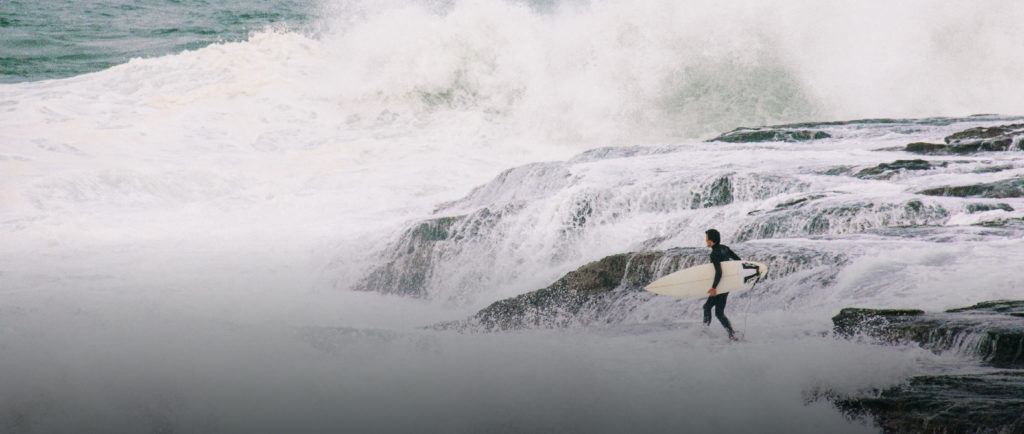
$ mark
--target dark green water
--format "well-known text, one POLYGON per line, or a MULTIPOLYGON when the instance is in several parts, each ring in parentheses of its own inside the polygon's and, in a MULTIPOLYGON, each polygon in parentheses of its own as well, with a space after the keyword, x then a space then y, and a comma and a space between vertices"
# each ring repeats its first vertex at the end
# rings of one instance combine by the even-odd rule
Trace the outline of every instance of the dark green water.
POLYGON ((7 83, 67 77, 102 70, 138 57, 153 57, 201 48, 212 43, 244 40, 253 32, 279 26, 293 30, 306 29, 317 12, 318 2, 291 0, 227 0, 219 1, 183 0, 0 0, 0 83, 7 83))

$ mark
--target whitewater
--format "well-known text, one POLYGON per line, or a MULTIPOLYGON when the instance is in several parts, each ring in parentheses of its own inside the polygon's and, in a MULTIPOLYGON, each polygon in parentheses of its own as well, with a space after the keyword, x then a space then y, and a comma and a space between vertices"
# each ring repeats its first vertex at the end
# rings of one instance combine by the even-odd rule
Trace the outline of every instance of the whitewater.
MULTIPOLYGON (((871 392, 922 374, 983 370, 968 355, 834 338, 830 318, 845 306, 944 310, 988 300, 1024 298, 1024 278, 1012 269, 1024 259, 1023 201, 1020 197, 969 199, 918 194, 929 188, 992 182, 1024 176, 1023 148, 961 156, 928 156, 932 170, 897 172, 886 178, 853 176, 882 163, 920 158, 901 149, 910 142, 933 142, 968 128, 1024 123, 1024 36, 1017 29, 1024 7, 1017 3, 749 2, 525 2, 483 1, 319 2, 308 22, 266 26, 239 38, 188 45, 166 39, 163 51, 127 52, 127 62, 54 78, 48 71, 0 85, 0 432, 666 432, 877 432, 869 422, 848 419, 821 396, 871 392), (746 340, 732 345, 716 322, 706 331, 700 324, 700 301, 638 295, 617 311, 574 318, 572 326, 466 334, 433 325, 465 319, 494 302, 542 288, 581 266, 618 253, 700 247, 710 226, 741 256, 773 255, 793 265, 754 291, 733 295, 727 312, 746 340), (737 127, 891 117, 885 122, 810 123, 830 137, 812 141, 736 143, 705 141, 737 127), (445 228, 445 237, 423 238, 422 225, 445 228), (730 199, 712 198, 727 182, 730 199)), ((17 15, 8 8, 0 25, 17 27, 17 15)))

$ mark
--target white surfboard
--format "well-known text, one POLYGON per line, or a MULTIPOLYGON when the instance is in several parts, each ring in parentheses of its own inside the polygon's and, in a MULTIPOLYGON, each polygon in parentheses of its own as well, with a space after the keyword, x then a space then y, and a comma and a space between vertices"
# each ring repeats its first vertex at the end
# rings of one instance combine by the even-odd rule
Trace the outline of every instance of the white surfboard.
MULTIPOLYGON (((674 272, 658 279, 646 286, 644 290, 663 295, 679 297, 695 297, 708 296, 708 292, 714 280, 715 271, 713 264, 709 263, 674 272)), ((761 278, 766 275, 768 269, 764 264, 748 261, 725 261, 721 263, 722 269, 722 277, 717 288, 717 293, 724 293, 743 288, 754 283, 761 278)))

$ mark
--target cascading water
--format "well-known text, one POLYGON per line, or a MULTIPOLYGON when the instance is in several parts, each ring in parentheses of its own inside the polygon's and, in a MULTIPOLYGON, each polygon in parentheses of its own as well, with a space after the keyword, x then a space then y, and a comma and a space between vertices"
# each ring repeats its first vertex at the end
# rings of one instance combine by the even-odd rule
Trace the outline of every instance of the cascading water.
MULTIPOLYGON (((835 137, 802 144, 761 143, 750 145, 729 145, 718 142, 661 147, 631 155, 587 156, 562 163, 532 164, 507 171, 459 200, 445 204, 434 211, 434 216, 404 231, 382 255, 383 265, 366 278, 357 288, 471 302, 476 296, 491 300, 521 293, 524 288, 539 288, 579 265, 616 253, 693 244, 707 227, 719 227, 737 241, 860 234, 886 228, 969 224, 1018 217, 1016 199, 935 197, 919 193, 931 186, 974 183, 991 178, 1011 179, 1019 172, 1016 154, 979 157, 943 157, 926 164, 929 170, 907 170, 886 164, 907 154, 873 151, 883 145, 870 138, 902 127, 903 122, 845 124, 842 129, 821 125, 835 137), (979 175, 993 167, 1002 169, 991 174, 979 175), (837 161, 845 163, 843 170, 835 170, 837 161), (861 128, 850 133, 851 125, 861 128)), ((901 139, 909 144, 945 130, 970 127, 984 118, 968 119, 919 135, 906 133, 901 139)))

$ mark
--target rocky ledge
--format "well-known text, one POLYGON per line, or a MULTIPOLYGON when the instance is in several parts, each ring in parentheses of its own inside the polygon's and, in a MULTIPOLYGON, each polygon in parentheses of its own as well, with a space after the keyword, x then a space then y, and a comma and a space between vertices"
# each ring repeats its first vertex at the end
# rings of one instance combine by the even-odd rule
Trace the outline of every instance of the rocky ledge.
POLYGON ((858 419, 871 418, 884 433, 979 433, 1010 434, 1024 432, 1024 371, 997 371, 983 374, 925 376, 913 377, 905 384, 878 392, 876 397, 833 398, 833 404, 848 416, 858 419))
POLYGON ((947 167, 949 162, 938 162, 934 163, 920 159, 912 160, 897 160, 890 163, 882 163, 876 166, 861 170, 853 176, 863 179, 889 179, 903 172, 910 171, 917 171, 930 170, 937 167, 947 167))
POLYGON ((663 252, 629 253, 613 255, 585 265, 567 274, 548 287, 493 303, 467 320, 441 324, 438 328, 478 331, 496 331, 532 328, 561 328, 584 323, 603 313, 609 313, 620 300, 644 295, 637 290, 653 278, 652 270, 658 268, 657 264, 667 260, 666 266, 677 269, 679 261, 692 262, 684 258, 685 254, 668 259, 663 252))
POLYGON ((977 152, 1019 150, 1022 146, 1021 141, 1024 136, 1024 123, 1018 123, 991 127, 977 127, 958 132, 946 137, 943 144, 918 142, 907 145, 904 151, 921 154, 954 155, 972 154, 977 152))
POLYGON ((824 139, 832 137, 827 132, 817 130, 797 129, 788 128, 783 126, 781 127, 745 128, 739 128, 709 140, 712 141, 734 143, 777 142, 797 142, 824 139))
MULTIPOLYGON (((565 275, 547 287, 492 303, 468 319, 437 324, 431 328, 472 332, 483 332, 543 328, 559 328, 621 323, 627 319, 646 301, 657 296, 641 290, 643 286, 660 277, 675 271, 708 262, 708 248, 677 248, 668 250, 625 253, 613 255, 587 264, 565 275)), ((834 273, 847 260, 843 253, 788 246, 775 246, 759 244, 756 253, 743 258, 765 264, 769 269, 768 282, 761 285, 770 286, 776 281, 798 272, 821 269, 825 273, 834 273)), ((801 279, 830 278, 811 273, 800 273, 801 279)), ((743 252, 743 242, 732 246, 736 251, 743 252)))
POLYGON ((934 375, 913 377, 903 384, 865 396, 833 397, 832 401, 841 411, 855 418, 871 417, 883 432, 972 433, 1024 433, 1024 309, 1024 300, 1014 301, 1001 300, 980 303, 973 306, 936 313, 928 313, 918 310, 843 309, 833 320, 835 334, 842 337, 865 336, 888 343, 915 343, 936 352, 953 351, 978 358, 982 364, 1003 370, 957 375, 934 375))
POLYGON ((939 313, 928 313, 918 310, 888 310, 849 308, 843 310, 832 319, 835 335, 847 337, 861 334, 890 343, 916 343, 935 352, 955 351, 978 358, 987 365, 1006 368, 1024 368, 1024 300, 1018 301, 991 301, 964 308, 954 309, 939 313))
POLYGON ((956 186, 947 186, 929 189, 918 192, 920 194, 936 196, 975 197, 992 198, 1009 198, 1024 197, 1024 177, 1016 177, 988 183, 982 183, 970 185, 956 186))

